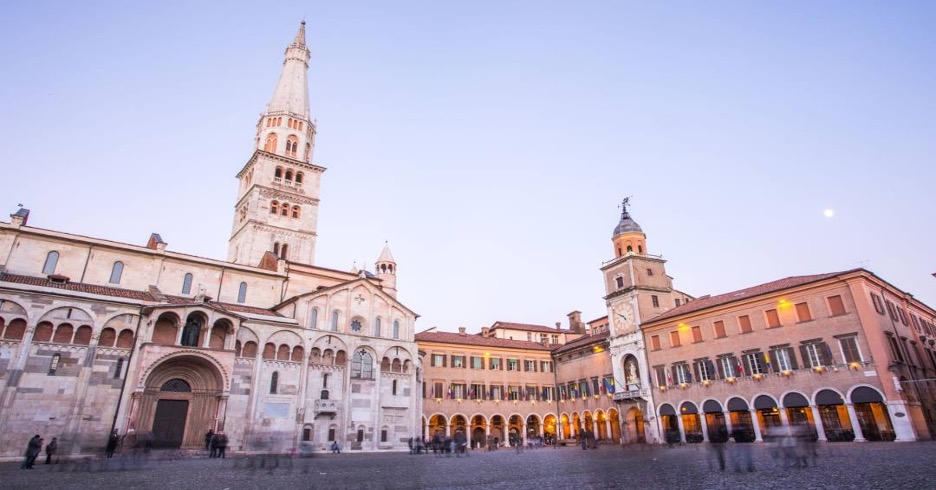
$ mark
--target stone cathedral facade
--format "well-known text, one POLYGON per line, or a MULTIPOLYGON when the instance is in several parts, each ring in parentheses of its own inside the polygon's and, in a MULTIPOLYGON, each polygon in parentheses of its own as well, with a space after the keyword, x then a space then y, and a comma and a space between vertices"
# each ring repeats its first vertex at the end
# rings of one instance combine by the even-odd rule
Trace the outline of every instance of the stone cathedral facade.
POLYGON ((60 454, 76 456, 102 452, 110 432, 152 434, 157 448, 202 448, 207 430, 225 431, 233 452, 321 451, 335 440, 346 450, 406 450, 408 438, 419 434, 422 406, 419 394, 421 364, 414 338, 416 314, 396 299, 397 264, 385 245, 372 271, 330 269, 314 264, 320 181, 326 169, 313 163, 316 128, 310 114, 306 76, 310 57, 303 24, 286 51, 282 73, 269 104, 258 119, 254 152, 237 174, 238 190, 227 261, 207 259, 169 250, 163 238, 155 233, 141 246, 28 226, 29 210, 21 209, 0 225, 0 458, 18 458, 30 436, 59 437, 60 454))

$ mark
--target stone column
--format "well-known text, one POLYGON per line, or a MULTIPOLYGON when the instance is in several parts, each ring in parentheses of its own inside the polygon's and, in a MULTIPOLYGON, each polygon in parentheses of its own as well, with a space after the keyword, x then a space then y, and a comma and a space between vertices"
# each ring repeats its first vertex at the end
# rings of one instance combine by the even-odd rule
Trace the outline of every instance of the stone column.
POLYGON ((812 412, 816 430, 818 435, 818 441, 824 442, 828 441, 824 431, 824 427, 818 407, 819 406, 811 405, 810 408, 812 412))
POLYGON ((685 443, 686 442, 685 431, 683 422, 682 417, 682 415, 678 414, 674 417, 676 417, 679 433, 681 443, 685 443))
POLYGON ((702 414, 698 414, 697 417, 700 417, 700 423, 703 437, 703 441, 707 442, 711 440, 708 433, 707 422, 707 417, 704 413, 702 414))
POLYGON ((218 396, 217 411, 216 409, 214 429, 216 433, 224 430, 226 414, 226 407, 228 399, 228 395, 224 394, 218 396))
POLYGON ((758 442, 763 442, 762 434, 760 426, 760 422, 757 416, 757 409, 748 409, 751 414, 752 422, 752 427, 754 431, 755 435, 755 440, 758 442))
POLYGON ((846 408, 853 431, 855 435, 855 442, 863 442, 867 440, 863 437, 863 432, 859 423, 854 407, 852 403, 845 403, 846 408))
POLYGON ((730 414, 730 412, 722 412, 724 417, 727 432, 729 436, 729 440, 731 440, 730 436, 733 430, 733 425, 731 421, 730 414))

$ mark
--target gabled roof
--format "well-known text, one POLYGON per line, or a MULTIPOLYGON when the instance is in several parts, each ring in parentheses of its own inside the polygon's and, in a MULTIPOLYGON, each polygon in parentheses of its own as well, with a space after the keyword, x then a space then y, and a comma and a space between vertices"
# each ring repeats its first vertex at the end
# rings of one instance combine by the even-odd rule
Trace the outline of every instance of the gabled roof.
POLYGON ((803 276, 793 276, 746 288, 714 296, 701 297, 672 309, 643 323, 647 324, 726 304, 769 294, 850 273, 863 270, 859 268, 845 271, 803 276))
POLYGON ((331 286, 293 296, 273 307, 273 309, 277 310, 288 304, 295 302, 301 298, 318 295, 339 289, 350 287, 356 283, 360 283, 365 284, 386 301, 408 312, 418 319, 419 315, 385 292, 372 281, 380 281, 370 277, 359 278, 353 280, 339 283, 331 286))
POLYGON ((551 350, 551 346, 542 344, 537 342, 524 341, 481 336, 480 334, 464 335, 458 333, 446 332, 421 332, 416 334, 415 339, 418 342, 433 342, 472 346, 477 347, 486 347, 512 349, 521 349, 543 351, 547 352, 551 350))
POLYGON ((575 350, 586 346, 605 341, 610 338, 610 333, 607 329, 597 334, 587 335, 579 338, 560 346, 553 351, 554 354, 559 354, 575 350))
POLYGON ((519 323, 496 321, 490 328, 491 331, 499 328, 517 330, 538 332, 561 333, 571 333, 571 330, 563 330, 541 325, 519 323))

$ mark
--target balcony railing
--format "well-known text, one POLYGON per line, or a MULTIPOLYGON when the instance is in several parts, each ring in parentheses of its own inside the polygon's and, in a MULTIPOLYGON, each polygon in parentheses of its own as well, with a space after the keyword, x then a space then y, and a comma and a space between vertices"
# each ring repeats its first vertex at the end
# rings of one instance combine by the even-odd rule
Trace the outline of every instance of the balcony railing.
POLYGON ((338 414, 340 407, 340 403, 336 400, 315 400, 314 408, 316 415, 323 414, 338 414))

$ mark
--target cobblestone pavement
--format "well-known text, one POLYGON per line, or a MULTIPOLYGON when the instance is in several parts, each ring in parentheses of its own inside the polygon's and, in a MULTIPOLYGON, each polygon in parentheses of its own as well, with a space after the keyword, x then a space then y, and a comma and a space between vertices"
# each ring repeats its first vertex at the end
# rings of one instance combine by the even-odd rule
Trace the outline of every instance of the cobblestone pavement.
POLYGON ((594 451, 570 447, 529 450, 519 454, 507 448, 495 452, 475 451, 464 457, 443 457, 397 453, 317 454, 311 458, 233 458, 218 460, 203 458, 133 460, 129 458, 51 465, 37 464, 33 470, 20 470, 18 463, 0 463, 0 488, 53 488, 57 490, 94 488, 231 490, 238 489, 439 489, 529 489, 692 488, 789 488, 908 489, 934 488, 936 475, 936 443, 836 443, 819 445, 815 467, 790 467, 766 445, 752 447, 754 471, 733 471, 732 458, 742 454, 738 445, 728 444, 728 470, 721 472, 708 445, 691 445, 673 448, 604 446, 594 451))

